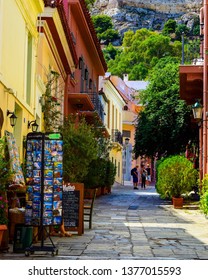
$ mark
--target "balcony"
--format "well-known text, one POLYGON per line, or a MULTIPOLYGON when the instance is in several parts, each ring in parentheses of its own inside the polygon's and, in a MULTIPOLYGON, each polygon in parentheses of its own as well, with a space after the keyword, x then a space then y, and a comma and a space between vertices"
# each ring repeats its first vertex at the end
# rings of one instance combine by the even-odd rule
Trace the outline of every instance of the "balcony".
POLYGON ((103 124, 104 120, 104 109, 100 99, 97 93, 89 93, 90 98, 94 106, 94 110, 98 115, 100 118, 103 124))
POLYGON ((111 138, 112 142, 116 143, 120 143, 118 144, 122 145, 122 133, 117 129, 112 129, 111 138))
POLYGON ((99 124, 103 124, 104 120, 104 109, 98 94, 96 93, 69 93, 68 96, 68 100, 75 110, 82 114, 86 116, 90 123, 94 121, 89 119, 93 119, 94 116, 98 117, 101 123, 99 124))

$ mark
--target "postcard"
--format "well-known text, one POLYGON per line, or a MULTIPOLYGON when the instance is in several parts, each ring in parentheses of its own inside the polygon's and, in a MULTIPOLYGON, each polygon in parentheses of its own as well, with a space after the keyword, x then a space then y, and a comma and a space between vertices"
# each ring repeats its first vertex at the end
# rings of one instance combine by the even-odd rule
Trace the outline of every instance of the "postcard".
POLYGON ((61 162, 54 162, 54 170, 62 170, 63 168, 63 163, 61 162))
POLYGON ((44 196, 44 201, 47 202, 52 202, 53 200, 53 194, 49 193, 45 193, 44 196))
POLYGON ((53 186, 53 180, 51 179, 44 179, 44 185, 47 186, 53 186))
POLYGON ((33 163, 34 169, 41 169, 42 165, 41 162, 35 162, 33 163))
POLYGON ((54 178, 57 178, 62 177, 63 174, 62 170, 54 170, 54 178))
POLYGON ((51 186, 45 185, 44 188, 44 193, 53 193, 53 186, 51 186))
POLYGON ((53 224, 56 225, 58 225, 62 223, 62 217, 60 216, 54 216, 53 220, 53 224))
POLYGON ((44 169, 44 174, 45 178, 53 178, 53 170, 47 169, 45 171, 44 169))

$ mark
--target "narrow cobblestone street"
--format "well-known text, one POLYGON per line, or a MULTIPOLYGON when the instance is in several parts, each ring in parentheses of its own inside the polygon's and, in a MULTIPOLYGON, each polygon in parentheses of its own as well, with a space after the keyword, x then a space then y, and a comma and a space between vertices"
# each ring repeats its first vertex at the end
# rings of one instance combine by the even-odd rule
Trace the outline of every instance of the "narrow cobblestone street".
POLYGON ((75 234, 71 237, 52 237, 54 243, 58 248, 58 255, 53 257, 49 252, 36 252, 28 257, 21 253, 16 254, 12 252, 12 245, 8 253, 0 253, 0 259, 54 259, 91 260, 95 259, 114 260, 124 259, 159 260, 163 259, 168 260, 208 259, 208 221, 199 210, 192 206, 184 205, 183 209, 174 209, 170 202, 161 200, 155 190, 155 186, 148 186, 146 190, 133 190, 132 186, 123 186, 117 185, 113 187, 111 194, 96 198, 94 207, 93 224, 91 231, 86 223, 84 235, 80 236, 75 234))

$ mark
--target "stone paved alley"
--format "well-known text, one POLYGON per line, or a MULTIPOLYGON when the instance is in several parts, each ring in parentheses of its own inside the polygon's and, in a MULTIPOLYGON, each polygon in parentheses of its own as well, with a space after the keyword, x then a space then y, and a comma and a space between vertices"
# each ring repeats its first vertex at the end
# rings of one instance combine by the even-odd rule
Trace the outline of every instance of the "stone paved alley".
POLYGON ((58 255, 53 257, 50 252, 36 252, 28 257, 21 253, 12 253, 12 246, 8 253, 0 253, 0 259, 59 259, 83 260, 102 259, 106 260, 133 259, 147 260, 162 259, 169 260, 208 259, 208 221, 205 217, 196 207, 191 207, 185 204, 183 209, 173 209, 171 203, 160 199, 153 186, 148 186, 146 190, 133 190, 132 186, 123 186, 117 185, 113 187, 111 194, 96 198, 94 207, 93 224, 91 231, 88 229, 86 223, 84 235, 80 236, 75 234, 71 237, 53 237, 52 239, 58 248, 58 255))

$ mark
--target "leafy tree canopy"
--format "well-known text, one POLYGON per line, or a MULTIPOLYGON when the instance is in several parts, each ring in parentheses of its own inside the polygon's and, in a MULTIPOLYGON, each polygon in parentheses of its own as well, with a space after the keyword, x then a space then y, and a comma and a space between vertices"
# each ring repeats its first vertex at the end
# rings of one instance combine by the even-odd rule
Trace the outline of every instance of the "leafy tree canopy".
POLYGON ((143 155, 146 155, 151 157, 156 156, 160 157, 166 155, 173 155, 185 150, 185 146, 193 136, 190 126, 190 108, 186 105, 184 101, 179 99, 179 86, 178 65, 177 60, 167 56, 166 58, 160 59, 151 72, 149 79, 149 87, 142 93, 141 100, 145 108, 139 113, 136 129, 134 150, 136 157, 143 155))
POLYGON ((162 31, 163 36, 164 35, 168 35, 175 32, 175 31, 177 24, 175 20, 171 19, 169 19, 164 25, 164 27, 162 31))
POLYGON ((151 70, 161 58, 168 56, 175 57, 180 61, 181 59, 181 42, 171 42, 171 38, 169 36, 165 36, 156 32, 145 29, 140 29, 135 32, 131 31, 127 31, 124 35, 123 42, 119 52, 115 56, 115 58, 108 61, 108 71, 115 75, 122 77, 124 72, 125 73, 129 74, 130 79, 139 80, 147 78, 151 70))
POLYGON ((95 15, 97 16, 92 16, 92 19, 98 39, 106 41, 106 44, 108 44, 114 40, 118 39, 120 37, 118 31, 116 31, 113 27, 112 18, 106 15, 95 15))

